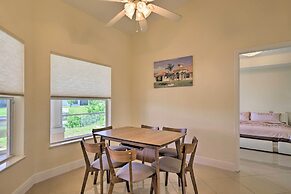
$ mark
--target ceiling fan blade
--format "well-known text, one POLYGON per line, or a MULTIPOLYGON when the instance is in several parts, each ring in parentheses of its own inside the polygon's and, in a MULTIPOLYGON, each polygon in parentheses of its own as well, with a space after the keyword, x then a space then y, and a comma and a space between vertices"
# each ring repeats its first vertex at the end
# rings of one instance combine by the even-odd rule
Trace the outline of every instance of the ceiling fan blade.
POLYGON ((124 16, 125 16, 125 10, 122 10, 122 11, 118 13, 115 17, 110 20, 106 25, 108 27, 112 26, 117 22, 124 16))
POLYGON ((181 16, 165 9, 156 5, 152 4, 148 4, 149 9, 153 12, 164 17, 174 20, 178 20, 182 17, 181 16))
POLYGON ((139 20, 139 24, 141 32, 146 32, 148 28, 147 20, 145 19, 140 21, 139 20))
POLYGON ((127 0, 99 0, 101 1, 105 1, 114 2, 127 3, 129 1, 127 0))

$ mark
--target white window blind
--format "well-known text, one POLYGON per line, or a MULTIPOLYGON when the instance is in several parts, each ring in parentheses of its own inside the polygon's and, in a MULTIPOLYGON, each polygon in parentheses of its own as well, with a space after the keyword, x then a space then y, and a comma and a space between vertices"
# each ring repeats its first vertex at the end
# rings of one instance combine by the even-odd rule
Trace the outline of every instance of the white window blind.
POLYGON ((15 95, 23 95, 24 93, 24 44, 19 41, 6 33, 0 30, 0 94, 15 95))
POLYGON ((112 68, 92 63, 70 58, 53 54, 51 54, 51 97, 88 97, 107 98, 111 98, 111 69, 112 68))

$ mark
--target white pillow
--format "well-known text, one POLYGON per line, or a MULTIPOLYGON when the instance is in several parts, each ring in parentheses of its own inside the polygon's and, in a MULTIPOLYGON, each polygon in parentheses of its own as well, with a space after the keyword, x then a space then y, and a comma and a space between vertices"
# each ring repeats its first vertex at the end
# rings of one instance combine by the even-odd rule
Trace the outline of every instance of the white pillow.
POLYGON ((254 121, 270 122, 273 123, 280 123, 280 113, 263 113, 251 112, 251 120, 254 121))

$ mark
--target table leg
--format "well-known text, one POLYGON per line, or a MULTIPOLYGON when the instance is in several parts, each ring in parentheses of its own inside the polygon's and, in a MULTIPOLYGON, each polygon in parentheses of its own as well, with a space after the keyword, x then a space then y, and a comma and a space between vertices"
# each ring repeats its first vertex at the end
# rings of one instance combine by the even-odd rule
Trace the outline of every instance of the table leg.
POLYGON ((179 159, 182 159, 181 152, 181 148, 180 150, 181 145, 180 140, 179 140, 175 142, 176 150, 177 150, 177 154, 179 159))
POLYGON ((160 170, 159 155, 159 148, 157 148, 155 149, 155 153, 156 169, 156 194, 160 194, 160 170))

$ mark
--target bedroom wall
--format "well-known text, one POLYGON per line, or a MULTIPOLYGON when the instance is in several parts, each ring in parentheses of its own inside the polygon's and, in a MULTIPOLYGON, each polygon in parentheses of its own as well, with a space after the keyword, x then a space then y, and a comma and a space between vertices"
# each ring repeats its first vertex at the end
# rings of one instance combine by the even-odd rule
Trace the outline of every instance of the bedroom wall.
POLYGON ((81 149, 78 143, 53 148, 49 148, 50 108, 50 68, 49 55, 51 51, 92 61, 98 63, 112 66, 112 108, 112 125, 117 126, 130 125, 130 80, 130 40, 129 36, 119 31, 112 28, 105 28, 103 23, 98 22, 96 19, 66 4, 59 0, 27 0, 23 1, 11 0, 2 0, 0 4, 0 25, 8 30, 20 38, 24 40, 26 49, 25 80, 25 152, 26 158, 9 168, 0 173, 0 193, 11 193, 35 173, 59 166, 77 160, 82 159, 81 149))
POLYGON ((197 158, 204 162, 232 170, 236 169, 238 162, 237 125, 236 121, 238 113, 238 89, 236 84, 238 71, 236 61, 239 57, 234 54, 239 51, 291 40, 291 13, 289 9, 291 2, 287 0, 275 2, 271 0, 236 0, 232 1, 226 0, 215 1, 209 0, 191 0, 175 11, 181 14, 182 18, 179 22, 175 22, 163 19, 149 22, 149 29, 147 33, 136 34, 133 38, 134 49, 133 53, 132 80, 132 120, 137 125, 142 123, 151 125, 181 127, 187 127, 189 131, 187 142, 194 134, 199 140, 197 158), (153 62, 188 55, 194 55, 194 87, 158 89, 153 89, 153 62))
MULTIPOLYGON (((241 69, 240 74, 240 107, 241 111, 252 111, 267 112, 271 111, 278 112, 291 112, 291 64, 288 65, 267 67, 241 69)), ((289 122, 290 120, 290 114, 289 116, 289 122)))

